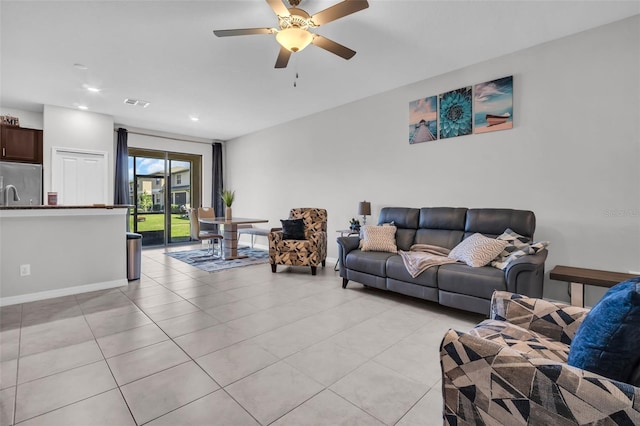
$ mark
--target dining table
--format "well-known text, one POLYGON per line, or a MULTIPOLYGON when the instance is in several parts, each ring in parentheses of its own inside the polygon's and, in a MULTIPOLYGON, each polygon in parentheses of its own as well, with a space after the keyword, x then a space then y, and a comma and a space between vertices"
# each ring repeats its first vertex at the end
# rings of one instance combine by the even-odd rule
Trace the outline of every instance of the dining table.
POLYGON ((238 254, 238 225, 244 224, 267 223, 268 219, 234 217, 227 219, 224 217, 216 217, 214 218, 199 218, 199 223, 218 225, 220 232, 223 237, 222 242, 222 260, 228 260, 239 259, 248 257, 248 256, 238 254))

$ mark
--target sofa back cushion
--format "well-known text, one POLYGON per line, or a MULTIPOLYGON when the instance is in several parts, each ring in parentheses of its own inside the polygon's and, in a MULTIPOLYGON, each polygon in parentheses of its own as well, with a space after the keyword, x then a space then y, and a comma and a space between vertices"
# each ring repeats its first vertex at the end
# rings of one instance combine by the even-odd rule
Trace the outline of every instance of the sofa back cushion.
POLYGON ((445 247, 451 249, 462 241, 464 234, 465 220, 467 209, 463 208, 435 207, 437 208, 421 208, 420 212, 418 228, 415 239, 415 244, 425 244, 445 247))
POLYGON ((637 379, 634 375, 634 371, 640 361, 640 277, 636 277, 616 285, 608 290, 603 297, 590 311, 584 319, 572 340, 568 360, 569 365, 590 371, 618 381, 629 383, 637 379))
POLYGON ((495 238, 500 235, 508 228, 523 236, 533 239, 536 223, 534 212, 524 210, 502 209, 469 209, 466 214, 465 233, 464 239, 476 233, 480 233, 486 236, 495 238))
POLYGON ((413 208, 390 207, 386 207, 381 209, 378 223, 379 225, 391 223, 396 226, 396 242, 398 250, 408 251, 413 244, 418 226, 419 213, 419 209, 413 208))

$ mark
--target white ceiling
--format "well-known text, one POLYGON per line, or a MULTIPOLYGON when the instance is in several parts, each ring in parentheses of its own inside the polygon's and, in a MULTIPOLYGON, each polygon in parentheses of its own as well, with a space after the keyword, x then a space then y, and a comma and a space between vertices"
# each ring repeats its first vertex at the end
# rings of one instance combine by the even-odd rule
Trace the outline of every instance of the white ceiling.
MULTIPOLYGON (((275 14, 264 0, 202 1, 92 1, 0 1, 1 46, 0 103, 5 107, 41 111, 44 104, 73 108, 85 103, 90 111, 112 115, 118 124, 211 139, 227 140, 479 62, 640 13, 640 1, 465 1, 369 0, 369 8, 314 30, 359 52, 349 62, 314 46, 293 55, 287 69, 273 69, 279 46, 272 35, 215 38, 211 30, 278 26, 275 14), (125 105, 122 101, 128 97, 151 102, 148 108, 125 105), (97 94, 82 89, 88 84, 103 89, 97 94), (87 71, 74 68, 76 62, 88 66, 87 71), (191 122, 189 115, 199 116, 199 122, 191 122), (298 73, 297 88, 292 86, 298 73)), ((300 7, 312 14, 338 2, 323 0, 303 0, 300 7)))

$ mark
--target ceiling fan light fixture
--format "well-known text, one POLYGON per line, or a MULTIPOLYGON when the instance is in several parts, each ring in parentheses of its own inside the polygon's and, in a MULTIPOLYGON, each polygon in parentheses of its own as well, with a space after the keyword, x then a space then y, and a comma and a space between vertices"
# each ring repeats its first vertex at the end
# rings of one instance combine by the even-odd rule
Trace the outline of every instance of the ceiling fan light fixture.
POLYGON ((303 29, 295 27, 290 27, 279 31, 276 35, 276 39, 280 45, 292 52, 297 52, 302 50, 310 44, 313 39, 313 35, 309 32, 303 29))

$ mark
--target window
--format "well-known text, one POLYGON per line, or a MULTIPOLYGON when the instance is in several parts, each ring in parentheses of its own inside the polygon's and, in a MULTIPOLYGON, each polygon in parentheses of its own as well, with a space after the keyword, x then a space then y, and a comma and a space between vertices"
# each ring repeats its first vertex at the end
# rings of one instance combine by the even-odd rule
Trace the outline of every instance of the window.
POLYGON ((177 174, 176 177, 176 184, 179 185, 182 183, 182 176, 181 174, 177 174))

